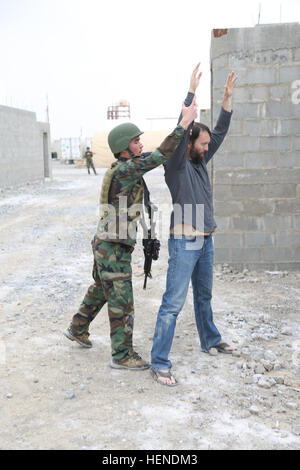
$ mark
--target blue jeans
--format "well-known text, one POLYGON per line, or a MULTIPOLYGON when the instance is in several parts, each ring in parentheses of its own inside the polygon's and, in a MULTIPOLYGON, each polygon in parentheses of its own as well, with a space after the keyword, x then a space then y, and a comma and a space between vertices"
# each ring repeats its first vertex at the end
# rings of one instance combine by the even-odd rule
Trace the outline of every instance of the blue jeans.
POLYGON ((202 351, 206 351, 218 344, 221 340, 221 336, 213 321, 213 315, 211 306, 213 275, 214 249, 212 235, 201 237, 184 237, 177 239, 171 234, 168 242, 169 254, 169 263, 167 275, 166 288, 158 314, 151 353, 151 360, 152 366, 156 369, 170 369, 172 365, 168 358, 174 335, 177 317, 185 302, 190 281, 192 279, 194 302, 194 308, 196 323, 202 351))

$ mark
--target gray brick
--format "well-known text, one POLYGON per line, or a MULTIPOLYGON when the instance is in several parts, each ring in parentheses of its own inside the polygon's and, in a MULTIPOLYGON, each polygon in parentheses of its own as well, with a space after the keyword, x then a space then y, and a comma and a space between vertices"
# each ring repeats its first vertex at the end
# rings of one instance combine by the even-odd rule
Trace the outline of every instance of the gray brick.
POLYGON ((231 120, 229 131, 229 135, 242 135, 243 133, 243 122, 242 120, 232 119, 231 120))
POLYGON ((238 153, 238 154, 226 151, 223 152, 218 154, 214 160, 214 166, 219 168, 224 167, 222 168, 243 167, 244 165, 244 161, 243 154, 238 153))
MULTIPOLYGON (((292 104, 291 107, 292 110, 291 115, 293 117, 298 117, 299 119, 300 115, 300 103, 296 104, 292 104)), ((297 96, 299 100, 300 97, 300 93, 298 90, 298 94, 297 96)))
POLYGON ((269 233, 258 232, 256 233, 247 233, 246 236, 246 246, 250 247, 259 246, 264 246, 269 245, 273 246, 274 244, 274 236, 269 233))
POLYGON ((268 232, 271 231, 275 231, 273 232, 290 229, 292 225, 292 217, 290 216, 270 215, 272 216, 266 215, 268 216, 264 216, 263 221, 263 226, 264 230, 268 232))
POLYGON ((218 232, 214 235, 215 245, 215 246, 220 247, 241 247, 242 245, 242 235, 237 233, 222 233, 218 232))
POLYGON ((256 102, 255 101, 261 102, 265 102, 268 101, 269 97, 269 87, 256 85, 255 87, 251 88, 249 88, 249 91, 250 101, 256 102))
POLYGON ((226 216, 237 215, 241 213, 242 213, 243 209, 242 205, 240 202, 232 201, 228 201, 224 202, 216 201, 214 205, 215 213, 216 216, 220 215, 221 216, 226 216))
POLYGON ((295 248, 294 251, 294 258, 293 258, 295 262, 299 263, 300 261, 300 248, 299 246, 295 248))
POLYGON ((234 117, 235 119, 244 118, 258 118, 260 114, 260 108, 258 104, 254 103, 236 103, 233 105, 234 117))
POLYGON ((276 216, 278 214, 283 215, 287 214, 286 215, 290 214, 292 215, 296 214, 300 214, 300 200, 298 199, 287 199, 283 200, 275 201, 275 210, 274 212, 276 216))
POLYGON ((231 219, 229 216, 225 217, 218 216, 216 220, 217 225, 217 229, 221 231, 225 231, 230 229, 230 223, 231 219))
POLYGON ((276 81, 276 70, 273 68, 268 68, 260 67, 258 68, 248 69, 248 73, 246 74, 245 81, 249 84, 256 84, 254 85, 263 84, 274 84, 276 81))
POLYGON ((277 156, 277 166, 280 167, 300 167, 300 152, 285 152, 283 153, 279 153, 277 156))
POLYGON ((283 119, 281 120, 280 121, 280 128, 281 126, 280 133, 283 134, 288 134, 286 135, 295 134, 300 134, 300 119, 283 119))
POLYGON ((228 65, 228 55, 226 54, 224 54, 216 58, 214 58, 212 62, 213 66, 214 69, 218 68, 227 67, 228 65))
POLYGON ((231 185, 231 189, 232 195, 235 200, 246 200, 250 199, 255 198, 255 199, 261 197, 262 194, 261 185, 255 184, 234 184, 236 185, 231 185))
POLYGON ((262 151, 279 150, 290 150, 291 146, 291 140, 289 136, 271 136, 267 137, 261 137, 260 142, 260 147, 262 151))
POLYGON ((288 97, 289 89, 289 85, 287 84, 282 84, 280 85, 275 85, 269 88, 270 95, 270 99, 274 101, 282 102, 283 99, 287 99, 288 97))
POLYGON ((225 85, 228 75, 231 71, 230 69, 223 69, 221 70, 213 70, 213 85, 214 87, 223 86, 225 85))
POLYGON ((262 153, 264 152, 256 154, 256 153, 251 154, 246 154, 244 158, 245 158, 245 167, 248 168, 264 168, 262 169, 268 168, 272 168, 276 167, 276 160, 274 154, 270 153, 262 153))
POLYGON ((220 248, 216 247, 215 250, 215 262, 216 264, 221 263, 229 262, 230 258, 229 248, 220 248))
POLYGON ((250 248, 236 248, 232 249, 232 261, 235 262, 247 262, 260 261, 261 259, 261 249, 252 247, 250 248))
POLYGON ((300 150, 300 136, 298 137, 294 136, 293 139, 293 146, 294 150, 300 150))
POLYGON ((249 152, 253 151, 254 152, 258 150, 259 148, 259 138, 257 137, 241 136, 230 136, 231 146, 232 150, 236 152, 249 152))
POLYGON ((296 48, 295 51, 294 55, 294 59, 295 61, 299 61, 300 63, 300 48, 296 48))
POLYGON ((243 216, 239 216, 237 217, 233 217, 232 220, 232 224, 233 230, 244 231, 257 231, 260 229, 259 224, 260 226, 259 219, 256 217, 243 216))
POLYGON ((280 75, 279 75, 281 83, 288 82, 292 83, 294 81, 300 79, 300 66, 288 66, 286 67, 281 67, 280 70, 280 75))
POLYGON ((293 218, 293 225, 294 229, 299 230, 300 230, 300 215, 294 215, 293 218))
POLYGON ((234 103, 242 102, 244 103, 249 101, 249 88, 247 87, 236 87, 234 91, 234 103))
POLYGON ((265 108, 266 112, 266 116, 265 117, 269 118, 269 117, 273 118, 286 117, 290 117, 292 114, 292 103, 287 103, 269 102, 271 103, 266 103, 266 107, 265 108))
POLYGON ((293 252, 292 248, 286 247, 264 247, 263 250, 263 259, 266 261, 282 262, 286 262, 293 261, 293 252))
POLYGON ((216 169, 214 173, 214 183, 219 184, 259 184, 270 183, 274 184, 274 180, 277 183, 298 183, 300 180, 300 169, 296 168, 273 168, 265 170, 261 169, 260 170, 256 169, 222 170, 216 169))
POLYGON ((281 232, 276 234, 276 239, 278 247, 279 246, 300 246, 300 235, 298 231, 298 233, 288 232, 281 232))
POLYGON ((272 200, 258 199, 253 199, 255 200, 251 200, 243 201, 243 212, 245 215, 254 216, 260 216, 272 213, 274 209, 274 203, 272 200))
POLYGON ((231 186, 232 185, 215 185, 213 191, 213 196, 215 201, 229 201, 233 199, 232 195, 231 186))
POLYGON ((296 184, 283 184, 277 183, 275 184, 266 184, 262 186, 260 186, 262 193, 263 196, 267 198, 279 198, 284 197, 282 198, 296 197, 296 184))

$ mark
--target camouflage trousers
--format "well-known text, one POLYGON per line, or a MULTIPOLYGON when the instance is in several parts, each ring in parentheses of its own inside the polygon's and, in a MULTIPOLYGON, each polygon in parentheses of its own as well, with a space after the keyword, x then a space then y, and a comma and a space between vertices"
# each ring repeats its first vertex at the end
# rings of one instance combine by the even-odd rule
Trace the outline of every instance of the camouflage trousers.
POLYGON ((132 282, 131 257, 132 247, 123 244, 94 239, 92 243, 94 256, 93 275, 94 282, 89 288, 80 306, 79 310, 74 316, 72 320, 72 327, 74 331, 80 334, 88 330, 90 324, 102 308, 107 302, 110 327, 110 331, 112 354, 114 359, 119 360, 126 356, 128 352, 132 349, 132 341, 134 317, 132 282))
POLYGON ((89 175, 90 173, 90 169, 91 167, 96 175, 96 172, 94 164, 92 159, 88 160, 90 159, 87 159, 87 167, 89 175))

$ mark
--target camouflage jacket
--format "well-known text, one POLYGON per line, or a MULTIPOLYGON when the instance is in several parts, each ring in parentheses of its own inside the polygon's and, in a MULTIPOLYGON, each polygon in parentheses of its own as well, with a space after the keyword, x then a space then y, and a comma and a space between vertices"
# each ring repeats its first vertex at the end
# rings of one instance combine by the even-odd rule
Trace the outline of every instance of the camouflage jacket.
POLYGON ((84 157, 86 160, 92 160, 93 154, 94 153, 90 151, 86 151, 84 157))
POLYGON ((166 162, 172 156, 182 139, 185 131, 179 124, 175 129, 162 143, 157 149, 148 156, 144 158, 133 158, 129 159, 123 158, 118 159, 111 167, 117 166, 112 179, 108 194, 108 205, 104 207, 100 207, 100 219, 96 234, 96 239, 125 244, 132 246, 136 243, 137 219, 143 209, 140 204, 133 204, 136 200, 142 186, 142 176, 147 172, 166 162))

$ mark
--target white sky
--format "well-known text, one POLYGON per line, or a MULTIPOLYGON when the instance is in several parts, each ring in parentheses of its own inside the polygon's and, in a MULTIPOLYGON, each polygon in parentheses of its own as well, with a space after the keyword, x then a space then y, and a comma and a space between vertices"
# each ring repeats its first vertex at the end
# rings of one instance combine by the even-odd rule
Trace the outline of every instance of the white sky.
POLYGON ((200 108, 210 108, 210 83, 209 60, 211 29, 216 28, 253 27, 257 22, 260 3, 261 11, 260 23, 300 22, 300 0, 263 0, 259 1, 241 0, 85 0, 0 0, 0 58, 1 62, 0 87, 0 104, 36 111, 38 120, 46 121, 46 96, 48 95, 52 139, 79 136, 82 128, 83 136, 93 136, 94 132, 104 130, 107 106, 123 98, 130 102, 133 120, 139 125, 145 117, 176 117, 188 89, 190 73, 199 60, 204 74, 197 95, 200 108))

